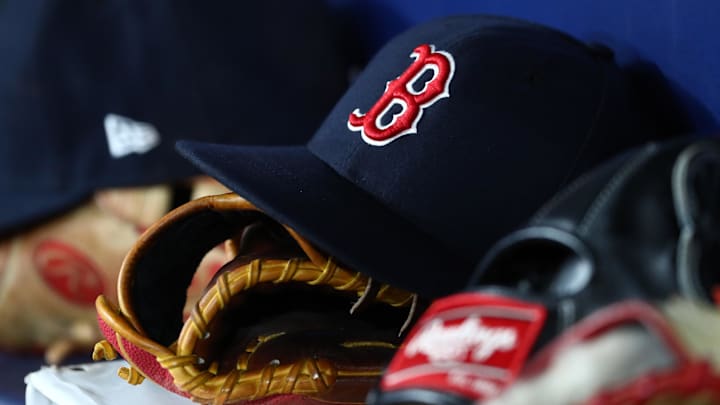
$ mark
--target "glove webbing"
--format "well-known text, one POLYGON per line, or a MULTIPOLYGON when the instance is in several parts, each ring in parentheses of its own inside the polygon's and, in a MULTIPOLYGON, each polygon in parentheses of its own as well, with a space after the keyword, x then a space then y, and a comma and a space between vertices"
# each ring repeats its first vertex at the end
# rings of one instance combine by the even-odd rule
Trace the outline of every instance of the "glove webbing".
MULTIPOLYGON (((190 317, 181 331, 177 344, 177 355, 158 358, 159 363, 172 374, 178 387, 189 393, 197 400, 205 402, 223 403, 229 400, 251 399, 276 394, 313 394, 327 390, 341 377, 379 376, 382 370, 355 372, 340 369, 328 360, 307 358, 287 365, 280 365, 272 362, 259 370, 247 371, 248 361, 255 350, 265 343, 283 334, 281 333, 258 337, 257 344, 246 348, 245 353, 237 361, 235 370, 223 375, 215 374, 217 368, 212 365, 206 369, 197 368, 206 361, 192 352, 199 339, 209 339, 208 325, 218 312, 227 306, 232 297, 261 283, 275 283, 299 282, 311 285, 326 285, 340 291, 354 291, 365 300, 371 298, 395 307, 401 307, 411 305, 415 300, 413 294, 385 285, 380 285, 371 297, 365 297, 370 280, 366 275, 341 268, 330 258, 321 268, 309 260, 296 258, 291 260, 256 259, 246 265, 219 275, 215 283, 195 306, 190 317)), ((387 347, 387 342, 347 342, 347 347, 362 345, 387 347)))

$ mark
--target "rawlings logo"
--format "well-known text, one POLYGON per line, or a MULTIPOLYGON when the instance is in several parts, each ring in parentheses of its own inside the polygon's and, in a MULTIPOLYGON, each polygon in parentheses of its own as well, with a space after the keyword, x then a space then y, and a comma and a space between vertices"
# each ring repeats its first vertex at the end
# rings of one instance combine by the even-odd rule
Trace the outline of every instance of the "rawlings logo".
POLYGON ((67 301, 80 306, 92 307, 97 296, 103 293, 105 289, 101 270, 85 254, 66 243, 54 240, 47 240, 40 243, 33 253, 33 260, 37 270, 49 288, 56 292, 67 301))
POLYGON ((406 355, 411 356, 423 353, 432 363, 448 361, 465 361, 469 352, 473 361, 481 362, 487 359, 497 351, 507 351, 515 348, 517 340, 517 332, 514 328, 504 327, 486 327, 478 317, 469 317, 457 326, 444 326, 442 319, 434 319, 425 326, 413 339, 406 348, 406 355))
POLYGON ((351 131, 360 131, 364 141, 371 145, 381 146, 393 141, 401 136, 417 132, 417 125, 425 109, 444 97, 449 97, 449 86, 455 71, 454 59, 451 54, 443 51, 436 51, 433 45, 424 44, 417 47, 410 55, 415 61, 397 78, 387 83, 384 93, 365 115, 357 108, 350 114, 347 125, 351 131), (391 114, 389 122, 383 123, 383 119, 391 114), (429 79, 425 79, 428 73, 432 75, 429 79))
POLYGON ((514 380, 520 371, 544 323, 546 312, 544 306, 497 295, 469 292, 455 294, 435 301, 425 313, 391 361, 381 382, 382 390, 395 390, 421 387, 450 392, 476 400, 495 396, 514 380))

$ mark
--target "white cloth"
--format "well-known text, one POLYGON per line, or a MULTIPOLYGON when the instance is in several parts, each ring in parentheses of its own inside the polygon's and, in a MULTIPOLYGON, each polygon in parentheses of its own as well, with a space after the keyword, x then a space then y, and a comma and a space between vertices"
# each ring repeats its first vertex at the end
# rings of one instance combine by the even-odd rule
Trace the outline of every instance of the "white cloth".
POLYGON ((117 372, 120 367, 128 367, 127 362, 120 360, 115 361, 60 367, 44 367, 40 370, 29 374, 25 377, 26 389, 26 405, 125 405, 130 404, 137 405, 146 404, 169 405, 196 404, 190 400, 167 391, 153 382, 147 379, 141 384, 133 386, 127 383, 117 376, 117 372))

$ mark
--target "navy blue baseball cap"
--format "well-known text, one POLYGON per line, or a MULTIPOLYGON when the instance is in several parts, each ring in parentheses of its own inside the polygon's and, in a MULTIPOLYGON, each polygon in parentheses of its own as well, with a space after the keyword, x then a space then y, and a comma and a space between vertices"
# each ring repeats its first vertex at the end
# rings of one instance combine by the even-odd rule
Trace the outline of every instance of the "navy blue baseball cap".
POLYGON ((305 144, 349 85, 348 75, 355 62, 363 60, 340 46, 352 37, 336 20, 324 1, 239 2, 235 1, 201 2, 186 0, 41 0, 12 0, 0 2, 0 233, 11 231, 76 205, 99 188, 133 186, 173 182, 199 173, 198 169, 176 153, 174 145, 177 138, 252 144, 305 144))
POLYGON ((277 220, 288 225, 347 266, 385 282, 434 298, 463 288, 477 262, 496 239, 523 223, 539 206, 575 176, 621 150, 649 139, 652 133, 637 127, 629 104, 625 80, 608 49, 582 43, 554 29, 519 20, 480 15, 446 17, 414 27, 391 40, 373 58, 306 145, 290 147, 260 147, 180 141, 178 150, 201 168, 277 220))

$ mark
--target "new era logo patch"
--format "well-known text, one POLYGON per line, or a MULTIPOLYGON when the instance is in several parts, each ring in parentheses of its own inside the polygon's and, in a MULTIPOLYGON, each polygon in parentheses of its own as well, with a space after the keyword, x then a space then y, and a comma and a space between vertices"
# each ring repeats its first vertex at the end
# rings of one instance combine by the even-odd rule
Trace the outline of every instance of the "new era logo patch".
POLYGON ((107 138, 110 155, 114 158, 120 158, 135 153, 142 154, 148 152, 160 143, 160 136, 156 128, 150 124, 133 120, 129 118, 114 114, 107 114, 104 120, 104 126, 107 138))
POLYGON ((350 114, 347 124, 348 128, 352 131, 360 132, 363 140, 371 145, 378 146, 386 145, 402 136, 417 132, 417 126, 425 110, 440 99, 450 96, 449 89, 455 70, 455 64, 452 55, 443 51, 437 51, 433 45, 424 44, 417 47, 410 55, 415 60, 400 76, 386 84, 386 89, 378 101, 364 114, 357 108, 350 114))

